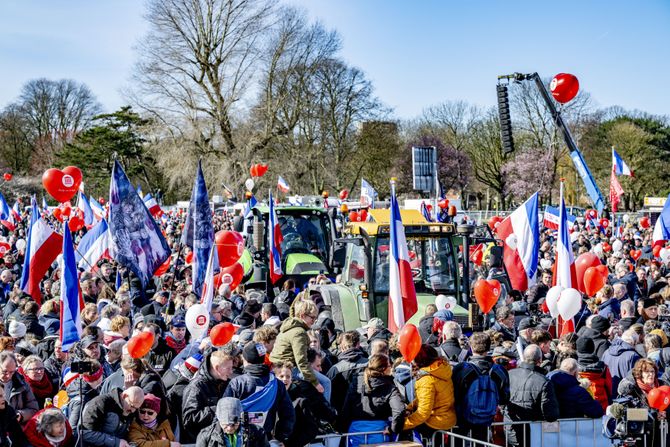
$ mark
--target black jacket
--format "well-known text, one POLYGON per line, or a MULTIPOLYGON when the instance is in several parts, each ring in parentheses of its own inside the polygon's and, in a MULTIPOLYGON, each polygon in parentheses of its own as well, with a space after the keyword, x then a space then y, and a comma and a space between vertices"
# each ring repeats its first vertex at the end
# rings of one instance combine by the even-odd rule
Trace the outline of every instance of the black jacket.
POLYGON ((17 414, 13 407, 12 407, 7 403, 4 409, 0 410, 0 447, 9 447, 11 442, 11 447, 25 447, 29 445, 26 437, 20 425, 17 420, 17 414))
POLYGON ((516 330, 510 329, 500 323, 497 321, 493 324, 492 329, 501 333, 504 341, 510 341, 515 342, 517 338, 516 330))
POLYGON ((458 340, 454 339, 449 339, 442 343, 439 347, 442 352, 444 356, 450 363, 454 364, 462 362, 467 360, 469 356, 469 352, 465 349, 462 348, 458 340))
POLYGON ((80 378, 77 378, 69 384, 66 389, 69 399, 67 406, 67 414, 69 422, 75 436, 79 427, 80 415, 80 411, 82 404, 82 400, 84 406, 95 397, 99 396, 98 390, 92 389, 86 381, 80 378), (82 393, 80 393, 80 385, 82 393), (83 399, 81 397, 83 394, 83 399))
POLYGON ((173 413, 176 417, 181 427, 183 427, 182 411, 184 390, 191 380, 193 380, 194 374, 189 371, 185 366, 181 365, 178 368, 169 370, 164 376, 163 379, 167 392, 167 401, 173 413), (188 376, 184 375, 186 371, 190 374, 188 376))
POLYGON ((192 380, 184 389, 182 407, 182 417, 184 425, 181 434, 181 443, 186 444, 193 443, 198 432, 210 426, 215 420, 216 407, 218 400, 222 397, 228 382, 217 379, 210 374, 211 362, 211 353, 206 355, 199 369, 192 380))
POLYGON ((21 316, 20 321, 24 323, 26 327, 26 331, 27 333, 35 335, 37 339, 42 339, 45 335, 45 331, 44 327, 40 324, 36 315, 32 314, 25 314, 21 316))
POLYGON ((46 359, 44 363, 45 370, 47 374, 51 379, 54 390, 59 390, 62 378, 62 373, 64 362, 59 360, 53 355, 46 359))
POLYGON ((328 371, 327 375, 331 382, 331 403, 338 413, 342 410, 345 398, 352 378, 357 375, 367 366, 368 360, 358 349, 354 348, 340 353, 338 357, 339 361, 328 371))
POLYGON ((166 341, 162 338, 159 338, 157 346, 149 353, 149 361, 150 363, 159 375, 163 375, 170 367, 172 361, 176 354, 174 350, 168 346, 166 341))
POLYGON ((309 382, 300 379, 294 380, 288 391, 289 396, 293 404, 296 416, 296 421, 292 432, 287 441, 287 446, 302 446, 311 444, 318 435, 332 433, 337 414, 321 393, 309 382))
POLYGON ((621 329, 625 331, 625 330, 629 329, 632 325, 636 323, 636 318, 634 317, 624 317, 626 318, 621 318, 619 321, 619 325, 621 329))
POLYGON ((385 420, 392 419, 390 428, 393 433, 399 433, 403 430, 405 404, 392 376, 372 377, 369 381, 369 388, 364 382, 364 377, 362 373, 353 377, 345 400, 343 410, 340 415, 338 423, 341 432, 348 432, 349 426, 353 421, 362 420, 385 420))
POLYGON ((513 421, 535 421, 539 420, 552 422, 559 418, 559 405, 555 393, 553 384, 544 376, 541 369, 533 364, 521 362, 517 368, 509 371, 510 385, 510 400, 506 408, 505 419, 513 421))
POLYGON ((598 358, 602 358, 603 354, 607 351, 611 344, 607 337, 593 329, 583 326, 579 331, 577 335, 581 337, 591 338, 593 340, 595 347, 595 353, 598 358))
POLYGON ((418 327, 419 333, 421 337, 422 343, 427 343, 430 336, 431 336, 432 332, 433 321, 434 319, 433 315, 429 315, 431 316, 426 316, 422 317, 419 321, 418 327))
MULTIPOLYGON (((283 384, 279 383, 278 390, 274 403, 267 415, 264 426, 265 434, 273 434, 275 439, 285 443, 291 434, 293 430, 295 422, 295 411, 293 407, 292 402, 283 384)), ((260 365, 247 365, 244 370, 244 374, 236 377, 231 380, 222 397, 233 397, 243 400, 250 396, 260 388, 264 387, 270 379, 270 371, 267 365, 262 364, 260 365)))
POLYGON ((128 415, 123 414, 122 389, 115 389, 108 394, 103 394, 96 397, 89 401, 84 410, 82 418, 82 434, 84 442, 90 445, 106 447, 118 447, 120 440, 126 438, 128 433, 128 429, 135 416, 134 412, 128 415))
MULTIPOLYGON (((226 447, 223 431, 218 421, 214 421, 211 425, 200 431, 197 436, 196 447, 226 447)), ((248 433, 242 428, 238 431, 237 436, 242 436, 242 446, 249 447, 268 447, 269 443, 263 429, 253 424, 248 424, 248 433)))

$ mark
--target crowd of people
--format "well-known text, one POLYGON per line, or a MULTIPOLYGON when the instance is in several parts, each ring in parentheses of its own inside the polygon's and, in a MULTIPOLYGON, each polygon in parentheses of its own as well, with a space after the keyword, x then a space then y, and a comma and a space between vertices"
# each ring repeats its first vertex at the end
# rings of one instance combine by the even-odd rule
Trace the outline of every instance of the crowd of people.
MULTIPOLYGON (((77 442, 104 447, 255 446, 302 446, 318 442, 318 436, 339 433, 375 433, 348 437, 350 447, 393 439, 431 439, 440 430, 484 440, 500 439, 511 445, 528 445, 528 427, 514 422, 613 416, 612 404, 649 409, 648 434, 658 441, 659 423, 666 415, 649 407, 648 396, 657 387, 670 383, 670 323, 666 322, 670 262, 653 256, 649 231, 630 223, 620 238, 620 250, 602 250, 603 243, 615 240, 600 230, 574 226, 574 255, 594 250, 612 275, 595 297, 584 296, 582 311, 575 317, 575 331, 558 336, 555 323, 542 306, 551 284, 556 236, 544 231, 538 283, 524 293, 508 290, 483 328, 466 334, 450 312, 428 304, 418 324, 422 345, 410 363, 400 353, 397 334, 390 333, 381 318, 372 318, 359 330, 341 332, 324 305, 317 287, 331 280, 320 274, 303 291, 288 279, 281 293, 271 299, 261 290, 219 288, 211 310, 210 326, 229 321, 238 328, 233 339, 222 347, 213 347, 209 338, 193 340, 186 328, 185 312, 201 299, 191 291, 192 267, 185 262, 189 250, 177 250, 183 216, 172 215, 164 221, 165 234, 173 251, 173 268, 140 290, 135 277, 108 258, 79 276, 85 306, 81 314, 83 337, 65 353, 59 339, 59 270, 55 264, 41 283, 41 304, 18 288, 24 253, 16 249, 16 241, 25 235, 25 223, 3 236, 11 247, 0 261, 0 378, 5 392, 0 394, 0 445, 70 447, 77 442), (128 353, 127 340, 142 332, 151 332, 155 339, 147 356, 135 359, 128 353), (508 421, 506 433, 500 434, 490 428, 492 421, 508 421), (629 252, 640 248, 642 255, 634 259, 629 252)), ((474 273, 486 277, 499 261, 492 257, 474 273)), ((216 216, 215 228, 231 228, 231 218, 216 216)))

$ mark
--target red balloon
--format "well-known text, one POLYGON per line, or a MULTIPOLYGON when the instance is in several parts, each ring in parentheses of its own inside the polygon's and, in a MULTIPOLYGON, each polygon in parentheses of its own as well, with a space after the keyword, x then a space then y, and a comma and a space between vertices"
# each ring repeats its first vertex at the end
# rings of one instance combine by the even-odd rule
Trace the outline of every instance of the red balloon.
POLYGON ((501 286, 498 280, 488 280, 480 279, 475 283, 474 292, 476 300, 480 307, 481 311, 485 314, 489 312, 497 302, 501 292, 501 286))
POLYGON ((105 197, 100 197, 99 196, 98 201, 101 205, 104 205, 106 202, 104 198, 105 197))
POLYGON ((258 177, 258 166, 259 165, 255 164, 250 167, 250 175, 253 177, 258 177))
POLYGON ((55 208, 52 213, 52 214, 58 221, 63 222, 63 218, 62 211, 60 208, 55 208))
POLYGON ((481 265, 483 261, 483 250, 480 248, 476 250, 470 255, 470 259, 476 266, 481 266, 481 265))
POLYGON ((169 269, 171 264, 171 257, 167 257, 169 258, 155 270, 154 275, 155 276, 159 277, 166 273, 169 269))
POLYGON ((411 324, 407 324, 399 331, 398 343, 399 349, 404 359, 408 362, 412 362, 421 349, 421 337, 415 325, 411 324))
POLYGON ((186 255, 185 260, 187 264, 192 264, 193 260, 193 252, 190 252, 186 255))
POLYGON ((5 242, 0 242, 0 256, 4 256, 7 252, 9 252, 11 248, 10 244, 9 244, 5 242))
POLYGON ((7 181, 11 181, 13 177, 13 174, 9 173, 5 173, 3 176, 4 180, 7 181))
POLYGON ((240 233, 233 231, 221 230, 215 234, 215 241, 219 262, 219 266, 222 268, 230 266, 237 262, 244 252, 244 238, 240 233))
POLYGON ((349 190, 345 189, 344 189, 339 192, 339 197, 341 200, 345 200, 348 198, 349 194, 349 190))
POLYGON ((648 229, 650 226, 650 221, 649 217, 645 216, 641 218, 640 218, 639 222, 640 226, 644 229, 648 229))
POLYGON ((362 209, 359 213, 360 221, 365 222, 367 221, 368 216, 368 212, 366 209, 362 209))
POLYGON ((604 242, 602 245, 603 250, 605 253, 609 253, 612 249, 612 247, 608 242, 604 242))
POLYGON ((578 80, 574 75, 566 73, 559 73, 551 80, 550 87, 551 93, 555 100, 562 104, 564 104, 572 100, 577 94, 579 90, 579 84, 578 80))
POLYGON ((605 218, 601 218, 599 222, 601 227, 604 229, 606 229, 608 228, 610 224, 609 220, 605 218))
POLYGON ((144 331, 130 338, 127 344, 127 348, 129 355, 133 358, 137 359, 143 357, 149 353, 154 342, 154 335, 152 332, 144 331))
POLYGON ((660 245, 655 245, 652 250, 653 254, 653 256, 657 258, 660 256, 660 252, 663 247, 660 245))
POLYGON ((587 209, 586 215, 588 218, 593 219, 597 218, 597 210, 593 209, 589 209, 588 211, 587 209))
POLYGON ((488 225, 491 230, 491 231, 495 232, 498 225, 498 224, 504 220, 502 217, 498 216, 494 216, 489 219, 488 224, 488 225))
POLYGON ((268 170, 269 166, 266 164, 258 164, 257 167, 257 171, 258 177, 263 177, 268 170))
POLYGON ((220 283, 219 285, 228 285, 231 291, 238 287, 242 280, 244 276, 244 270, 243 266, 239 263, 235 262, 234 264, 228 267, 222 268, 221 272, 219 273, 220 283))
POLYGON ((666 386, 663 386, 652 389, 647 395, 648 402, 651 407, 660 411, 665 411, 670 405, 670 387, 666 386))
POLYGON ((630 256, 636 261, 641 257, 642 253, 642 251, 638 249, 639 250, 630 250, 630 256))
POLYGON ((73 166, 69 166, 61 170, 52 168, 45 171, 42 178, 42 182, 45 189, 57 202, 65 202, 71 199, 77 192, 82 180, 82 174, 79 168, 73 166))
POLYGON ((351 211, 348 216, 350 222, 358 222, 361 220, 360 217, 359 213, 355 211, 351 211))
POLYGON ((590 297, 594 297, 599 290, 606 284, 607 280, 607 275, 603 276, 601 272, 598 269, 598 267, 589 267, 585 272, 583 278, 584 286, 586 294, 590 297))
POLYGON ((76 232, 83 228, 85 224, 84 220, 82 219, 78 216, 74 216, 68 220, 68 226, 71 232, 76 232))
POLYGON ((448 208, 449 206, 449 200, 447 199, 441 199, 438 203, 438 207, 443 210, 448 208))
POLYGON ((224 322, 216 325, 212 328, 209 335, 211 342, 214 347, 218 347, 222 346, 226 344, 231 340, 234 335, 236 331, 235 327, 232 323, 228 322, 224 322))
POLYGON ((595 253, 591 252, 587 252, 582 254, 576 259, 575 264, 576 275, 577 283, 577 288, 581 293, 586 293, 584 285, 584 275, 586 271, 589 267, 596 267, 602 265, 598 257, 595 253))

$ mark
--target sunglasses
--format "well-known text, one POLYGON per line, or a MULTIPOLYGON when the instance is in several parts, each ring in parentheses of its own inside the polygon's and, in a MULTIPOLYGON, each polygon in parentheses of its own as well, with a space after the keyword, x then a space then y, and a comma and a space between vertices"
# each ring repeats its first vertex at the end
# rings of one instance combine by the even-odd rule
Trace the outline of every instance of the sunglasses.
POLYGON ((156 412, 152 410, 148 409, 140 409, 139 412, 140 414, 147 415, 151 416, 152 415, 156 414, 156 412))

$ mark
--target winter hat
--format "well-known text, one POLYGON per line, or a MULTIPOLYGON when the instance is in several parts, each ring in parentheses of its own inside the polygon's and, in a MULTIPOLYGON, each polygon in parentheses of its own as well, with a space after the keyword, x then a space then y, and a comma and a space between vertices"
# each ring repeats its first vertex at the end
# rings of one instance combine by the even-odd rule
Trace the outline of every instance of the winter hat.
POLYGON ((265 359, 266 350, 263 344, 251 341, 244 346, 242 354, 245 361, 251 364, 263 364, 265 359))
POLYGON ((184 364, 185 366, 190 372, 195 373, 199 368, 201 364, 203 359, 203 355, 199 353, 196 353, 191 356, 187 358, 184 364))
POLYGON ((595 315, 591 321, 591 328, 599 333, 603 333, 609 329, 611 325, 608 319, 600 315, 595 315))
POLYGON ((588 337, 579 337, 576 342, 576 346, 577 352, 579 357, 586 355, 593 355, 595 352, 595 345, 592 339, 588 337))
POLYGON ((223 397, 218 402, 216 408, 216 417, 219 422, 223 424, 234 424, 240 422, 242 411, 242 406, 239 399, 231 397, 223 397))
POLYGON ((154 411, 159 414, 160 410, 161 402, 160 398, 150 393, 145 394, 143 402, 141 408, 147 408, 154 411))
POLYGON ((248 313, 244 312, 237 317, 237 324, 238 322, 241 327, 248 327, 252 326, 254 322, 254 316, 248 313))
POLYGON ((252 315, 256 313, 261 312, 262 308, 262 304, 254 299, 249 299, 245 304, 243 308, 243 313, 247 313, 252 315))
POLYGON ((444 322, 453 320, 453 314, 454 313, 449 310, 444 309, 437 312, 433 315, 433 317, 444 322))
MULTIPOLYGON (((653 306, 657 306, 658 304, 656 300, 652 298, 645 298, 643 301, 643 308, 645 309, 649 308, 653 306)), ((10 332, 11 330, 11 325, 10 327, 10 332)))
POLYGON ((8 331, 9 335, 14 338, 21 338, 25 336, 27 329, 25 324, 15 320, 11 320, 8 331))

